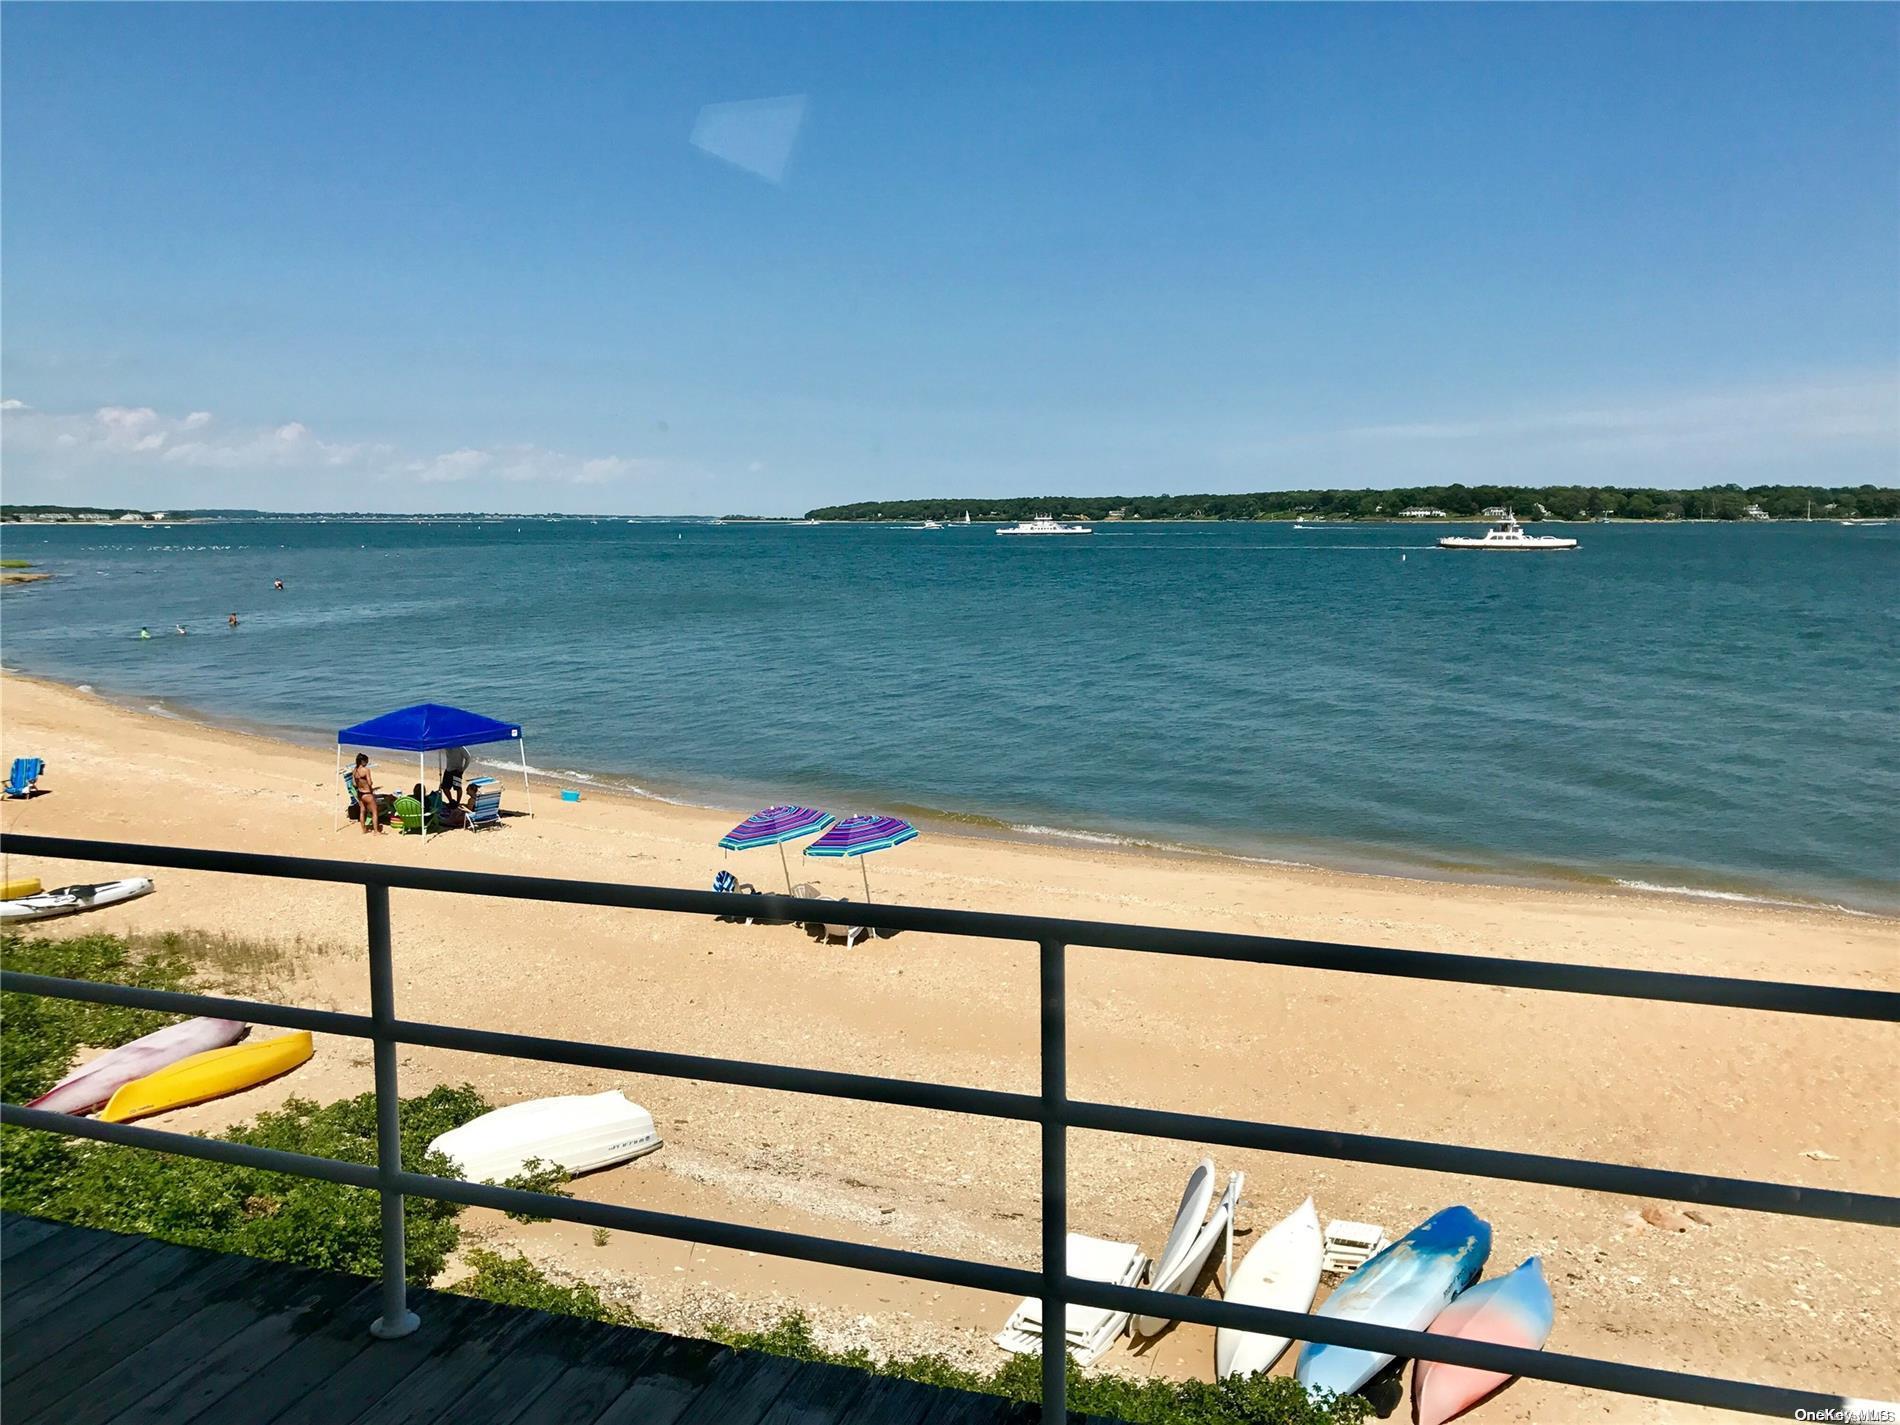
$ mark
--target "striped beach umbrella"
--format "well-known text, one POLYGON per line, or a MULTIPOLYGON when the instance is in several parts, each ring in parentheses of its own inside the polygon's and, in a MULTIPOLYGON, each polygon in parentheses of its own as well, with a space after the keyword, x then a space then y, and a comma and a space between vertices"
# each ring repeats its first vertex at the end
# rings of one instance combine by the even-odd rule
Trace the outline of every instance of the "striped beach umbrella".
MULTIPOLYGON (((895 847, 919 836, 918 830, 908 822, 889 816, 866 814, 847 817, 838 821, 816 841, 804 849, 804 854, 811 857, 861 858, 871 853, 895 847)), ((869 901, 868 872, 861 863, 865 886, 865 897, 869 901)))
POLYGON ((773 806, 754 813, 719 840, 718 845, 728 851, 750 850, 774 845, 778 846, 789 892, 791 888, 788 865, 785 860, 783 846, 786 842, 826 830, 837 820, 832 815, 816 809, 796 806, 773 806))

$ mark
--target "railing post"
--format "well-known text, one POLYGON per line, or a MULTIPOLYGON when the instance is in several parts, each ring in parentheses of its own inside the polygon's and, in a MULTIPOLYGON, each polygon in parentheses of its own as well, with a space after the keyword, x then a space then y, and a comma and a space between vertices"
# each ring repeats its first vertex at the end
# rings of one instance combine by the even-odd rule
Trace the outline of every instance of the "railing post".
POLYGON ((1066 1130, 1067 1124, 1065 967, 1066 945, 1044 941, 1040 947, 1040 1009, 1042 1223, 1042 1418, 1046 1425, 1067 1420, 1066 1383, 1067 1353, 1066 1345, 1067 1271, 1066 1130))
POLYGON ((370 971, 370 1016, 372 1021, 382 1248, 382 1313, 370 1326, 371 1335, 386 1340, 404 1337, 418 1329, 420 1319, 406 1306, 406 1252, 403 1197, 394 1180, 402 1170, 399 1112, 398 1045, 390 1035, 395 1019, 388 887, 369 883, 365 885, 370 971))

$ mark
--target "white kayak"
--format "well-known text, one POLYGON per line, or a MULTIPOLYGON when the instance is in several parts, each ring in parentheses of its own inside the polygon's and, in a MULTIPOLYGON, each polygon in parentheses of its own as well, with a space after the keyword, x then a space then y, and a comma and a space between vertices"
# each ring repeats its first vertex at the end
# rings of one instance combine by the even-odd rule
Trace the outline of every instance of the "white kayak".
MULTIPOLYGON (((1229 1303, 1304 1313, 1311 1308, 1319 1286, 1323 1251, 1321 1226, 1311 1197, 1258 1241, 1230 1275, 1224 1298, 1229 1303)), ((1246 1375, 1269 1370, 1291 1344, 1291 1338, 1242 1331, 1225 1327, 1217 1329, 1216 1346, 1217 1376, 1246 1375)))
POLYGON ((84 913, 138 898, 151 893, 155 888, 152 878, 136 877, 96 884, 75 885, 0 902, 0 922, 27 922, 84 913))
POLYGON ((597 1094, 553 1097, 525 1101, 494 1110, 435 1138, 428 1148, 453 1160, 467 1181, 500 1183, 525 1172, 531 1159, 560 1168, 571 1176, 611 1166, 657 1150, 662 1144, 651 1113, 616 1090, 597 1094))
POLYGON ((52 1089, 27 1103, 27 1107, 75 1114, 84 1113, 105 1105, 119 1088, 188 1057, 236 1043, 248 1034, 249 1026, 236 1020, 195 1018, 160 1029, 104 1053, 60 1080, 52 1089))
MULTIPOLYGON (((1174 1230, 1154 1273, 1151 1289, 1164 1292, 1191 1293, 1216 1249, 1224 1244, 1231 1251, 1231 1232, 1245 1175, 1234 1171, 1222 1196, 1205 1223, 1198 1223, 1211 1189, 1212 1163, 1207 1159, 1190 1180, 1174 1230), (1203 1167, 1206 1171, 1207 1191, 1197 1190, 1203 1167), (1199 1196, 1190 1217, 1188 1212, 1190 1195, 1199 1196), (1183 1234, 1183 1224, 1190 1230, 1183 1234)), ((1162 1316, 1137 1316, 1133 1322, 1135 1334, 1145 1336, 1157 1334, 1175 1318, 1162 1316)))

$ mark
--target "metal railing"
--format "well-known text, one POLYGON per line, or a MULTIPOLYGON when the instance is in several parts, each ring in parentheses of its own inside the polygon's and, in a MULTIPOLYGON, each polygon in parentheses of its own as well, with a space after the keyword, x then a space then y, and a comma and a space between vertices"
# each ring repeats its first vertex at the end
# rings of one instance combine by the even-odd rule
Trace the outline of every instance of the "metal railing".
MULTIPOLYGON (((404 1336, 418 1324, 406 1304, 402 1198, 410 1195, 1039 1299, 1044 1324, 1062 1322, 1071 1303, 1437 1361, 1579 1386, 1770 1415, 1854 1409, 1851 1397, 1500 1345, 1075 1278, 1067 1275, 1066 1131, 1081 1128, 1883 1226, 1900 1227, 1900 1197, 1078 1101, 1067 1096, 1065 957, 1071 945, 1350 973, 1900 1023, 1900 993, 1439 953, 1006 914, 710 892, 24 835, 0 835, 0 852, 24 855, 364 886, 371 1006, 368 1016, 4 971, 0 990, 185 1014, 207 1015, 368 1039, 373 1043, 379 1161, 371 1166, 2 1104, 2 1123, 378 1190, 382 1208, 382 1312, 370 1329, 380 1337, 404 1336), (1024 941, 1039 946, 1041 1090, 1030 1094, 641 1049, 404 1020, 396 1015, 388 893, 394 888, 707 916, 734 915, 794 922, 827 919, 881 929, 1024 941), (1031 1122, 1041 1126, 1041 1269, 1036 1271, 419 1174, 402 1166, 396 1052, 403 1044, 1031 1122)), ((1044 1347, 1041 1395, 1045 1419, 1066 1419, 1065 1353, 1044 1347)))

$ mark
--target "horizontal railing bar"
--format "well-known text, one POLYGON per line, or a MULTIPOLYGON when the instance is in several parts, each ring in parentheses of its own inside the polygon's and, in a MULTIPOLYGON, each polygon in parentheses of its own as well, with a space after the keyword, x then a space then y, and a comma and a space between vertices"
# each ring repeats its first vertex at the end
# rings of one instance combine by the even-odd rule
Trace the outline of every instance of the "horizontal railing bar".
MULTIPOLYGON (((1435 1142, 1381 1137, 1076 1100, 1064 1105, 1065 1122, 1071 1127, 1322 1158, 1673 1200, 1744 1210, 1891 1227, 1900 1226, 1900 1198, 1435 1142)), ((739 1061, 397 1020, 390 1036, 405 1044, 864 1101, 1030 1122, 1040 1118, 1040 1100, 1033 1095, 745 1061, 739 1061)), ((367 1016, 273 1006, 256 1002, 0 971, 0 990, 182 1013, 197 1013, 371 1039, 367 1016)))
POLYGON ((1040 1102, 1034 1095, 749 1061, 729 1060, 664 1051, 646 1050, 400 1020, 391 1027, 392 1037, 405 1044, 864 1101, 899 1106, 1033 1122, 1040 1118, 1040 1102))
POLYGON ((379 1180, 374 1166, 211 1138, 116 1123, 0 1102, 0 1123, 90 1140, 192 1157, 352 1186, 373 1189, 379 1180))
MULTIPOLYGON (((400 1020, 390 1027, 389 1038, 409 1045, 655 1075, 1031 1122, 1040 1119, 1040 1101, 1033 1095, 757 1062, 724 1059, 400 1020)), ((368 1016, 278 1006, 251 1001, 65 979, 9 970, 0 972, 0 991, 29 993, 70 1000, 242 1020, 369 1039, 375 1036, 368 1016)))
POLYGON ((75 980, 13 970, 0 970, 0 991, 33 994, 61 999, 164 1012, 239 1020, 245 1022, 364 1038, 372 1037, 371 1019, 365 1015, 296 1007, 182 991, 143 988, 85 980, 75 980))
POLYGON ((1605 1359, 1518 1348, 1424 1332, 1372 1325, 1327 1316, 1240 1305, 1218 1300, 1070 1278, 1074 1302, 1109 1310, 1148 1314, 1215 1327, 1229 1327, 1371 1351, 1409 1360, 1434 1360, 1517 1376, 1758 1414, 1791 1418, 1796 1410, 1841 1410, 1856 1402, 1837 1395, 1633 1365, 1605 1359))
MULTIPOLYGON (((1851 1403, 1845 1398, 1515 1348, 1298 1313, 1113 1285, 1071 1276, 1064 1280, 1070 1300, 1107 1309, 1143 1312, 1216 1327, 1225 1326, 1419 1359, 1437 1360, 1551 1381, 1734 1409, 1788 1415, 1798 1408, 1840 1409, 1851 1403)), ((936 1282, 1005 1295, 1037 1296, 1044 1282, 1039 1272, 492 1185, 464 1182, 404 1171, 394 1183, 405 1194, 588 1225, 936 1282)), ((207 1138, 0 1104, 0 1123, 374 1189, 379 1181, 374 1167, 207 1138)))
POLYGON ((1066 1107, 1066 1121, 1073 1127, 1332 1159, 1698 1203, 1712 1206, 1891 1227, 1900 1226, 1900 1198, 1868 1193, 1834 1190, 1435 1142, 1374 1136, 1073 1100, 1066 1107))
POLYGON ((0 836, 0 849, 11 855, 36 855, 169 868, 713 916, 736 914, 795 922, 828 919, 875 928, 1033 941, 1385 976, 1891 1022, 1900 1021, 1900 992, 1407 950, 1298 939, 864 902, 835 902, 776 895, 739 895, 561 879, 8 833, 0 836))

